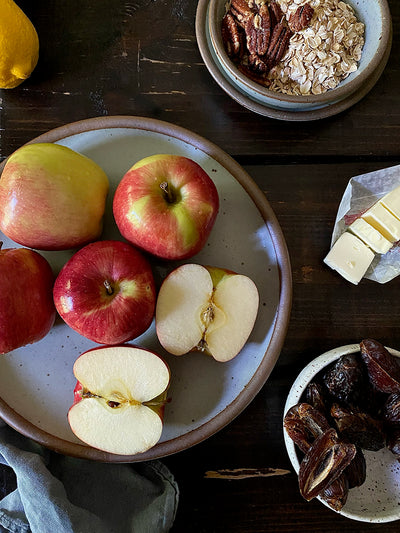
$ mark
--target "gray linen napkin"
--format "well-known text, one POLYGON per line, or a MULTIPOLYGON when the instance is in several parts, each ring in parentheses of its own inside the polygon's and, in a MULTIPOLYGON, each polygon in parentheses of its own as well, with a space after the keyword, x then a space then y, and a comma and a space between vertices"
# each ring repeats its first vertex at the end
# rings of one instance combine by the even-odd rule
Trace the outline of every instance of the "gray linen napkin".
POLYGON ((50 451, 19 434, 8 426, 2 426, 0 430, 0 463, 11 467, 16 475, 18 488, 0 501, 0 532, 27 533, 161 533, 169 531, 175 518, 179 497, 179 489, 170 471, 159 461, 130 464, 108 464, 67 457, 50 451))

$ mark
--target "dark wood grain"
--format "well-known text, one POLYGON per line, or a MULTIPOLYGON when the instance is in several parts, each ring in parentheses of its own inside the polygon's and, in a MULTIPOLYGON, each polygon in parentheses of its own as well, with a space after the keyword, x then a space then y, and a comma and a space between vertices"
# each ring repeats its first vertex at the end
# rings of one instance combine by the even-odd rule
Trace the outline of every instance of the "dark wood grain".
POLYGON ((344 519, 316 501, 307 503, 300 497, 296 478, 284 448, 282 425, 283 409, 288 391, 299 371, 312 359, 328 349, 359 341, 367 336, 374 337, 390 346, 400 348, 400 277, 385 285, 364 281, 357 287, 350 286, 321 262, 328 251, 337 208, 347 182, 351 176, 400 163, 400 3, 396 0, 389 0, 393 18, 393 48, 384 74, 369 94, 352 108, 336 116, 310 123, 283 122, 259 116, 241 107, 222 91, 207 71, 197 47, 194 25, 197 2, 180 0, 99 0, 92 2, 54 0, 38 2, 17 0, 38 29, 40 40, 40 61, 31 78, 16 89, 0 92, 0 160, 4 159, 22 144, 52 128, 90 117, 109 115, 134 115, 158 118, 187 128, 217 144, 245 167, 271 203, 286 237, 293 270, 293 306, 288 333, 280 358, 267 383, 246 410, 219 433, 191 449, 163 459, 180 484, 181 498, 173 533, 185 533, 332 532, 399 531, 399 523, 371 525, 344 519), (224 477, 208 476, 209 472, 229 471, 224 477))

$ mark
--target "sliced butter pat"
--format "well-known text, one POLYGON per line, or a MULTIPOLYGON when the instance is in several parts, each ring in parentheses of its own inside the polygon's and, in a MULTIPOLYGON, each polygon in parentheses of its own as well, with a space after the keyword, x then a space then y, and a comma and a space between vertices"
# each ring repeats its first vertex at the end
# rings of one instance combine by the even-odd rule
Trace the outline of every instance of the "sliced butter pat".
POLYGON ((374 254, 371 249, 366 246, 358 237, 349 232, 344 232, 335 243, 326 257, 324 261, 329 267, 335 270, 343 277, 352 283, 357 285, 364 275, 374 258, 374 254))
POLYGON ((400 219, 400 187, 397 188, 385 195, 379 202, 380 203, 397 218, 400 219))
POLYGON ((368 246, 376 253, 381 254, 386 254, 393 245, 393 244, 371 225, 365 220, 361 218, 358 218, 350 225, 348 229, 368 246))
POLYGON ((400 240, 400 220, 398 219, 379 202, 378 202, 361 216, 365 220, 384 236, 387 239, 393 243, 400 240))

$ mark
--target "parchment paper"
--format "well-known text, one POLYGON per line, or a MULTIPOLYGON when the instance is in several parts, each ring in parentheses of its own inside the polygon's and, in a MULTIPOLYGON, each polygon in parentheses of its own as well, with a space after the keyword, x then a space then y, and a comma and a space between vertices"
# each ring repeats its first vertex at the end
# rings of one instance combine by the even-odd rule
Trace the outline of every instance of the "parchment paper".
MULTIPOLYGON (((351 178, 344 192, 341 202, 339 206, 332 236, 331 247, 340 236, 348 227, 351 223, 387 193, 399 186, 400 186, 400 165, 357 176, 351 178)), ((386 254, 382 255, 376 254, 375 258, 366 273, 364 277, 381 283, 385 283, 391 280, 400 274, 400 240, 386 254)))

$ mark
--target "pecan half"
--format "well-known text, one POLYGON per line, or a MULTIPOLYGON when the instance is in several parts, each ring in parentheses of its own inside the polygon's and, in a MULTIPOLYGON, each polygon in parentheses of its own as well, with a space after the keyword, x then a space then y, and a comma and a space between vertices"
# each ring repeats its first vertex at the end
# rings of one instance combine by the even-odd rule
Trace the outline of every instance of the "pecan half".
POLYGON ((272 1, 269 6, 271 25, 271 30, 280 22, 281 22, 284 16, 280 6, 276 1, 272 1))
POLYGON ((298 7, 295 13, 292 14, 289 18, 289 26, 293 32, 297 32, 302 30, 306 28, 310 23, 312 17, 314 13, 314 9, 312 8, 310 4, 307 3, 298 7))
POLYGON ((231 0, 230 11, 236 19, 240 25, 244 26, 248 19, 254 15, 254 11, 251 8, 246 0, 231 0))
POLYGON ((282 22, 279 22, 274 28, 271 37, 269 46, 267 52, 267 56, 272 66, 273 65, 277 64, 282 58, 286 52, 289 44, 290 39, 293 34, 289 28, 282 22))
POLYGON ((248 18, 245 24, 246 40, 248 49, 251 54, 255 54, 262 56, 266 54, 269 45, 271 32, 270 16, 268 6, 264 3, 252 17, 248 18))
POLYGON ((256 54, 249 54, 248 58, 249 66, 254 72, 261 74, 267 74, 270 69, 268 62, 267 62, 262 58, 256 54))
POLYGON ((230 58, 241 57, 243 50, 243 34, 236 21, 232 14, 229 11, 224 17, 222 21, 221 31, 223 43, 226 50, 230 58))

